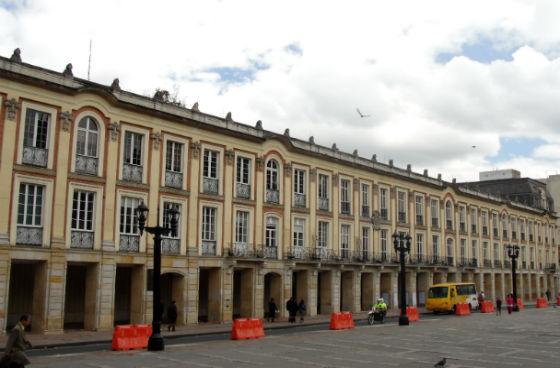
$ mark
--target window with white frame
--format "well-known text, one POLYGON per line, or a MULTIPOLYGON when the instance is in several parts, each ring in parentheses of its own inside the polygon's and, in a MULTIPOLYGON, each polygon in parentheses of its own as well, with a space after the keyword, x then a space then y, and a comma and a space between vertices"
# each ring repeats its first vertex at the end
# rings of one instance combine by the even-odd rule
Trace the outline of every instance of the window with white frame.
POLYGON ((167 140, 166 145, 166 160, 165 185, 170 187, 179 188, 179 189, 183 188, 183 161, 184 143, 176 142, 171 140, 167 140))
POLYGON ((202 246, 202 255, 216 255, 217 233, 217 208, 209 206, 202 206, 202 230, 201 234, 202 246))
POLYGON ((493 246, 493 256, 494 262, 496 265, 500 263, 501 263, 500 256, 499 248, 499 244, 498 243, 494 243, 493 246))
POLYGON ((341 257, 345 259, 349 258, 349 253, 350 231, 350 225, 344 224, 342 224, 340 228, 340 237, 341 253, 341 257))
POLYGON ((95 193, 93 192, 82 190, 75 190, 73 194, 71 224, 71 239, 70 246, 74 248, 79 248, 92 249, 94 245, 94 217, 95 193))
POLYGON ((350 202, 351 195, 350 180, 345 179, 341 179, 340 184, 341 184, 340 191, 340 202, 341 208, 340 210, 342 214, 350 214, 351 212, 351 200, 350 202))
POLYGON ((422 195, 415 195, 415 205, 416 221, 416 225, 424 226, 424 196, 422 195))
POLYGON ((236 163, 236 196, 239 198, 249 199, 251 195, 251 188, 250 184, 251 176, 251 161, 249 158, 241 156, 237 156, 236 163))
POLYGON ((502 216, 502 224, 503 234, 503 238, 507 238, 508 236, 508 220, 506 215, 504 213, 502 216))
POLYGON ((275 217, 269 216, 266 221, 265 238, 265 246, 268 248, 276 248, 278 244, 278 236, 277 231, 278 225, 278 221, 275 217))
POLYGON ((328 245, 328 235, 329 223, 324 221, 319 221, 318 224, 318 229, 317 246, 322 248, 326 248, 328 245))
POLYGON ((305 170, 298 169, 294 169, 294 179, 293 183, 294 197, 294 205, 298 207, 306 207, 305 186, 306 186, 305 179, 305 170))
POLYGON ((125 180, 137 182, 142 182, 143 178, 143 169, 142 165, 143 161, 143 145, 144 135, 126 130, 125 134, 123 174, 123 179, 125 180))
POLYGON ((465 239, 460 239, 460 259, 462 263, 466 262, 467 252, 466 248, 467 246, 467 240, 465 239))
POLYGON ((471 208, 470 218, 471 228, 471 233, 476 234, 478 231, 478 226, 477 228, 478 222, 477 209, 475 208, 471 208))
POLYGON ((489 245, 488 241, 484 241, 483 244, 483 258, 485 262, 489 260, 489 245))
POLYGON ((417 233, 416 236, 416 248, 417 257, 419 261, 423 259, 424 255, 424 234, 420 233, 417 233))
POLYGON ((436 199, 431 199, 430 201, 430 205, 431 221, 432 227, 439 228, 439 201, 436 199))
POLYGON ((296 247, 303 247, 304 245, 305 233, 305 219, 300 218, 296 218, 294 219, 293 240, 293 246, 296 247))
POLYGON ((498 214, 494 212, 493 211, 492 215, 493 237, 498 237, 499 235, 499 229, 498 218, 498 214))
POLYGON ((477 259, 478 257, 478 242, 476 239, 472 239, 471 242, 471 258, 473 259, 477 259))
POLYGON ((123 196, 121 198, 120 219, 120 223, 119 227, 120 235, 119 249, 122 251, 139 251, 139 240, 138 224, 136 210, 141 202, 140 198, 123 196))
POLYGON ((43 211, 45 187, 41 185, 24 183, 21 183, 19 187, 18 207, 17 216, 17 225, 16 244, 42 245, 43 240, 43 211))
MULTIPOLYGON (((181 226, 180 224, 181 218, 179 215, 177 227, 175 233, 171 232, 165 235, 162 240, 161 245, 161 252, 164 254, 180 254, 180 232, 181 226)), ((163 204, 163 228, 171 228, 170 213, 171 210, 177 211, 180 215, 181 211, 181 205, 178 203, 166 201, 163 204)))
POLYGON ((382 186, 379 190, 380 210, 380 215, 381 219, 386 220, 390 219, 389 218, 389 206, 388 189, 383 187, 382 186))
POLYGON ((488 212, 484 210, 481 213, 482 231, 482 235, 484 236, 488 236, 488 212))
POLYGON ((388 232, 385 228, 380 231, 380 244, 381 260, 385 262, 388 258, 388 232))
POLYGON ((324 210, 328 210, 329 188, 329 178, 328 176, 323 174, 319 174, 318 177, 318 196, 320 200, 326 200, 326 207, 325 205, 323 209, 320 205, 320 209, 324 210))
POLYGON ((446 229, 448 230, 452 230, 453 228, 453 205, 449 199, 445 204, 445 209, 446 229))
POLYGON ((466 232, 466 207, 464 206, 459 206, 459 223, 460 231, 462 232, 466 232))
POLYGON ((362 227, 362 250, 364 259, 367 259, 368 251, 369 250, 370 228, 368 227, 362 227))
POLYGON ((266 202, 275 203, 280 203, 279 186, 279 165, 277 161, 272 159, 267 162, 266 167, 266 202))
POLYGON ((454 245, 453 240, 452 238, 448 238, 446 241, 446 249, 447 263, 449 264, 453 264, 454 252, 454 245))
POLYGON ((99 125, 93 117, 86 116, 79 121, 77 129, 76 146, 75 171, 78 172, 93 175, 98 175, 98 155, 99 133, 99 125))
POLYGON ((432 235, 432 255, 434 258, 435 260, 438 256, 439 258, 439 235, 432 235))
POLYGON ((407 221, 406 215, 407 211, 406 196, 407 196, 406 192, 401 191, 397 191, 397 200, 398 218, 398 222, 401 223, 406 223, 407 221))
POLYGON ((512 239, 515 240, 517 239, 517 220, 514 218, 512 218, 511 221, 512 239))
POLYGON ((237 210, 236 213, 235 239, 235 242, 239 244, 244 244, 244 245, 248 244, 249 238, 249 218, 250 214, 249 211, 241 210, 237 210))
POLYGON ((370 207, 369 190, 370 186, 366 183, 362 183, 361 186, 361 198, 362 202, 361 215, 364 217, 370 217, 370 207))
POLYGON ((218 194, 219 190, 219 182, 218 180, 219 174, 218 168, 219 164, 219 153, 220 152, 208 149, 205 149, 203 159, 203 192, 211 194, 218 194))
POLYGON ((25 164, 46 167, 48 160, 49 128, 51 115, 43 112, 28 108, 26 111, 23 142, 23 151, 22 162, 25 164))

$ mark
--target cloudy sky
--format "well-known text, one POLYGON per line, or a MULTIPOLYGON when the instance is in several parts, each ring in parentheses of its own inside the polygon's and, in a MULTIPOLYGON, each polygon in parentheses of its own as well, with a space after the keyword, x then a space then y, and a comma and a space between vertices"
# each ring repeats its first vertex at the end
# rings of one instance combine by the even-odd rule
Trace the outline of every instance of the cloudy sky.
POLYGON ((91 80, 109 85, 118 76, 123 89, 150 96, 157 87, 175 91, 187 107, 198 101, 202 111, 224 117, 229 110, 236 121, 252 124, 261 119, 265 129, 280 132, 289 127, 292 135, 306 140, 312 134, 316 142, 330 147, 335 141, 340 149, 351 152, 356 148, 364 158, 376 153, 381 162, 392 158, 402 168, 409 162, 418 173, 427 167, 433 177, 440 171, 445 179, 476 180, 480 170, 516 168, 525 176, 538 178, 560 173, 560 1, 425 1, 245 1, 241 0, 159 1, 0 0, 0 55, 9 57, 14 47, 21 47, 23 61, 60 71, 71 61, 77 76, 87 78, 89 44, 92 39, 91 80))

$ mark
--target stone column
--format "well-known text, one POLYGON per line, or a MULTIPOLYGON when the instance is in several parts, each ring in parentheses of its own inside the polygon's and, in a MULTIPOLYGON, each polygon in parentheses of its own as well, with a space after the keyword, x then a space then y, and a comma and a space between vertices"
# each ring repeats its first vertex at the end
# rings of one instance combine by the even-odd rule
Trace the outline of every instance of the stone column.
POLYGON ((417 287, 416 289, 417 283, 417 275, 416 271, 410 271, 406 273, 406 277, 407 299, 407 305, 416 306, 417 304, 417 287))
MULTIPOLYGON (((256 179, 255 198, 256 202, 254 223, 255 225, 255 233, 254 245, 264 244, 263 238, 264 234, 263 227, 263 209, 264 193, 265 183, 263 171, 264 169, 264 159, 260 158, 256 158, 256 179)), ((281 310, 284 308, 278 308, 281 310)))
POLYGON ((46 265, 47 269, 47 273, 39 272, 41 275, 38 280, 36 276, 36 285, 41 284, 48 285, 46 301, 47 305, 46 332, 51 333, 62 333, 64 321, 64 309, 65 293, 66 277, 67 263, 65 255, 58 251, 53 251, 50 260, 46 265), (44 276, 45 280, 42 280, 44 276))
POLYGON ((340 290, 341 277, 341 273, 339 269, 337 269, 332 271, 332 281, 331 285, 332 289, 331 291, 332 303, 332 311, 335 312, 339 312, 341 307, 340 303, 341 299, 340 290))
MULTIPOLYGON (((235 154, 233 150, 225 150, 225 172, 223 180, 224 200, 224 204, 232 204, 235 172, 234 168, 235 166, 235 154)), ((233 207, 230 205, 226 205, 223 207, 224 215, 223 229, 222 236, 223 247, 221 254, 227 255, 229 249, 232 245, 231 244, 233 228, 232 223, 229 219, 232 219, 232 211, 233 207)))
POLYGON ((114 310, 114 296, 116 273, 116 266, 114 256, 110 254, 103 254, 102 262, 100 266, 100 270, 98 280, 99 285, 98 292, 99 303, 98 314, 98 319, 97 326, 99 330, 110 330, 113 328, 114 310))
MULTIPOLYGON (((223 282, 222 283, 222 316, 221 320, 225 322, 232 320, 233 312, 233 279, 234 271, 233 267, 225 267, 221 269, 223 282)), ((242 292, 240 294, 242 298, 241 303, 245 302, 243 299, 244 296, 242 292)))
MULTIPOLYGON (((5 120, 0 123, 2 127, 0 147, 0 177, 6 180, 0 187, 0 208, 4 213, 0 217, 0 244, 9 244, 9 227, 8 229, 11 199, 12 183, 12 174, 16 141, 15 142, 17 122, 20 115, 20 110, 21 104, 13 97, 9 98, 0 94, 0 108, 5 107, 5 120)), ((7 317, 7 315, 4 317, 4 324, 7 317)))
POLYGON ((379 271, 375 271, 374 273, 373 271, 373 298, 371 302, 374 303, 376 302, 377 298, 380 298, 382 293, 381 292, 381 284, 380 273, 379 271))
MULTIPOLYGON (((188 224, 187 222, 188 229, 187 255, 199 255, 197 222, 198 218, 198 201, 194 200, 189 200, 188 203, 189 209, 188 224)), ((190 170, 190 193, 195 196, 198 196, 199 190, 199 181, 200 163, 201 145, 197 142, 191 143, 191 158, 189 162, 190 170)), ((196 298, 196 308, 197 312, 195 321, 189 321, 193 323, 198 323, 198 298, 196 298)), ((198 275, 196 279, 197 284, 196 289, 198 294, 198 275)), ((196 264, 196 268, 198 268, 198 264, 196 264)))
POLYGON ((540 278, 540 274, 537 273, 535 276, 536 276, 536 287, 537 291, 536 293, 538 298, 542 297, 543 293, 541 286, 540 278))
POLYGON ((10 277, 11 263, 9 254, 7 250, 1 250, 0 253, 0 331, 6 331, 8 314, 9 288, 10 281, 10 277))
POLYGON ((353 308, 353 312, 357 313, 361 311, 361 291, 362 293, 361 286, 361 272, 357 271, 353 273, 354 277, 353 284, 354 282, 354 297, 353 308))
MULTIPOLYGON (((255 299, 253 315, 257 318, 264 318, 264 308, 268 306, 264 304, 264 277, 265 273, 262 268, 254 268, 255 276, 255 299)), ((280 299, 276 301, 279 303, 282 301, 280 299)), ((282 306, 278 306, 278 310, 282 306)))
POLYGON ((284 275, 283 279, 284 283, 283 292, 283 298, 280 305, 277 306, 280 311, 280 315, 285 318, 289 317, 288 316, 288 312, 286 309, 286 304, 292 294, 292 286, 293 270, 288 267, 284 270, 284 275))
POLYGON ((187 324, 198 324, 198 305, 199 301, 198 297, 199 293, 199 272, 198 261, 195 259, 189 258, 188 262, 187 277, 187 324))
POLYGON ((317 316, 317 299, 318 277, 318 271, 315 269, 311 269, 307 271, 308 283, 308 294, 306 302, 307 308, 307 312, 306 310, 307 315, 313 316, 317 316))
POLYGON ((116 206, 116 185, 118 172, 119 156, 119 146, 118 142, 119 136, 120 126, 117 122, 109 123, 108 135, 110 137, 106 141, 106 154, 108 159, 106 161, 106 171, 107 175, 104 192, 106 194, 104 199, 105 203, 103 211, 103 228, 102 249, 106 251, 110 251, 115 249, 115 220, 119 210, 116 206))
POLYGON ((392 303, 391 309, 398 310, 399 304, 398 282, 398 272, 391 272, 390 275, 391 275, 392 303))

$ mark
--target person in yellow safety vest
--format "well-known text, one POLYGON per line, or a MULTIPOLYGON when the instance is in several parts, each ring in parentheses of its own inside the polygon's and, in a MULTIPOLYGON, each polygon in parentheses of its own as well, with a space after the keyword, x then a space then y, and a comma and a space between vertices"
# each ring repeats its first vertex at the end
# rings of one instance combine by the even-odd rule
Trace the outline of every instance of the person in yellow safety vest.
POLYGON ((387 311, 387 306, 383 298, 378 298, 377 301, 376 305, 374 307, 375 311, 378 311, 381 312, 384 317, 387 311))

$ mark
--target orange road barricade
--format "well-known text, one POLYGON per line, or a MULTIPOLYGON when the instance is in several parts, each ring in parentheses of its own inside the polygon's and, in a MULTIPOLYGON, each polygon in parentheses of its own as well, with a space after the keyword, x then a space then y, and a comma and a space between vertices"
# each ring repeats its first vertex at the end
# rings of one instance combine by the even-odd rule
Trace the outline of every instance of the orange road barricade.
POLYGON ((525 309, 525 307, 521 298, 518 298, 517 301, 518 310, 520 310, 520 311, 525 309))
POLYGON ((147 337, 145 340, 140 336, 139 336, 137 327, 134 325, 117 325, 114 330, 112 342, 112 350, 124 350, 141 349, 147 347, 147 337))
POLYGON ((486 301, 483 301, 480 307, 481 314, 482 313, 490 313, 494 312, 494 306, 492 302, 488 300, 484 300, 486 301))
POLYGON ((137 343, 139 346, 139 348, 147 348, 148 344, 149 337, 152 335, 152 325, 148 324, 137 324, 132 327, 136 329, 137 337, 137 343))
POLYGON ((546 308, 548 307, 548 303, 546 299, 544 298, 537 298, 536 307, 537 308, 546 308))
POLYGON ((260 338, 265 336, 262 320, 258 319, 235 319, 232 325, 231 338, 232 340, 249 339, 253 339, 260 338))
POLYGON ((465 303, 457 303, 455 307, 455 313, 457 316, 461 316, 470 315, 470 309, 469 304, 465 303))
POLYGON ((419 314, 417 308, 413 306, 410 306, 406 308, 406 313, 408 318, 410 322, 415 322, 419 320, 419 314))
POLYGON ((334 312, 331 315, 330 328, 331 330, 354 329, 355 325, 352 314, 351 312, 334 312))

